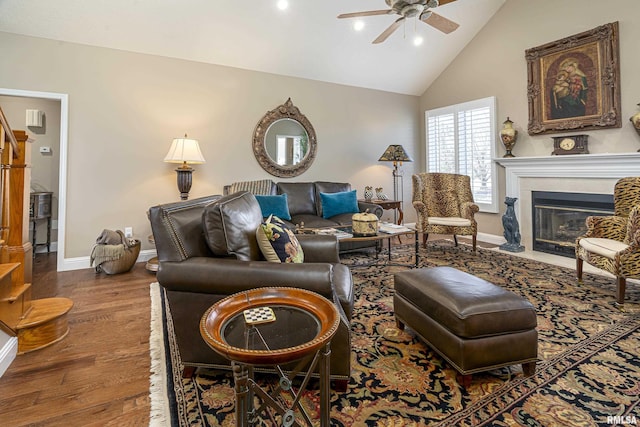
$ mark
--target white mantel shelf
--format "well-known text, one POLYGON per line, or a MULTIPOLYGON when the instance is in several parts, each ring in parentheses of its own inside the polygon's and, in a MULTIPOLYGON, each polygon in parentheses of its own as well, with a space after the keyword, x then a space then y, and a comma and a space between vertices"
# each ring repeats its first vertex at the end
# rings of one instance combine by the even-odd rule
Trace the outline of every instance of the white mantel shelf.
POLYGON ((593 154, 526 157, 500 158, 494 159, 497 163, 505 167, 506 179, 506 195, 510 197, 520 197, 520 178, 567 178, 617 179, 629 176, 640 176, 640 153, 633 153, 611 153, 593 154))

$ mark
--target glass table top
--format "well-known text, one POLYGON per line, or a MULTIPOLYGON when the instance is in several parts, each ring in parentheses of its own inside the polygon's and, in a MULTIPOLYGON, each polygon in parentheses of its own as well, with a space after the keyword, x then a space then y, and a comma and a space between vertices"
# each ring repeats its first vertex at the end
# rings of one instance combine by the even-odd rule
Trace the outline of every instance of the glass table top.
POLYGON ((292 306, 276 305, 270 307, 275 315, 275 320, 266 323, 248 324, 245 320, 243 313, 239 313, 227 320, 222 326, 221 334, 222 338, 228 345, 249 350, 278 350, 298 346, 313 340, 319 334, 321 327, 319 319, 311 313, 292 306))

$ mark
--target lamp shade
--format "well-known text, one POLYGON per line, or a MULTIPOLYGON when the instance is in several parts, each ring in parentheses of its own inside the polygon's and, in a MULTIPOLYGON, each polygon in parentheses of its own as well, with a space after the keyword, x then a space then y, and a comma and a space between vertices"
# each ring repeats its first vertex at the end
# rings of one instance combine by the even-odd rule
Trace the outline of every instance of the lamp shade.
POLYGON ((170 149, 164 159, 164 162, 190 164, 201 164, 206 162, 200 150, 199 145, 197 140, 187 138, 186 133, 184 138, 177 138, 173 139, 170 149))
POLYGON ((379 159, 379 161, 383 161, 402 162, 412 162, 413 160, 407 153, 401 145, 389 145, 388 147, 379 159))

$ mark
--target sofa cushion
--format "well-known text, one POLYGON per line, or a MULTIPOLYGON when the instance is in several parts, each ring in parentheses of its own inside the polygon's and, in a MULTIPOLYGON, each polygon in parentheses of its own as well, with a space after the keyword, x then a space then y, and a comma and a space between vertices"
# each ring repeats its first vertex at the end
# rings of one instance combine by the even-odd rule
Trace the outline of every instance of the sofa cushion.
POLYGON ((287 194, 280 195, 254 195, 260 206, 262 212, 262 216, 266 218, 272 215, 285 220, 291 220, 291 216, 289 212, 287 194))
POLYGON ((331 182, 319 181, 315 183, 316 204, 317 216, 323 216, 322 207, 322 203, 320 193, 336 193, 340 192, 351 191, 351 186, 349 183, 331 182))
POLYGON ((239 260, 261 260, 261 253, 254 234, 256 229, 263 219, 261 209, 254 195, 247 192, 238 192, 221 198, 206 206, 202 215, 202 223, 207 243, 214 255, 221 256, 234 256, 239 260))
POLYGON ((292 216, 303 214, 317 215, 315 200, 316 197, 314 184, 307 182, 280 182, 277 184, 278 190, 278 194, 287 194, 288 200, 289 211, 292 216))
POLYGON ((270 262, 297 263, 301 263, 305 260, 303 250, 296 237, 286 224, 276 216, 270 215, 264 222, 260 224, 256 230, 256 238, 261 251, 266 260, 270 262))
POLYGON ((320 197, 322 202, 322 217, 326 219, 338 215, 348 213, 359 213, 356 190, 351 191, 332 193, 320 193, 320 197))

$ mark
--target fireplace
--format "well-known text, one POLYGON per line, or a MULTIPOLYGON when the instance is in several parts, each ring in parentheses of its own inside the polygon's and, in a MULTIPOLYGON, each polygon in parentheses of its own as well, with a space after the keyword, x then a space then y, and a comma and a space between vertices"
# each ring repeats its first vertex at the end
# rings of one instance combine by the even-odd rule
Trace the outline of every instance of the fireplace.
POLYGON ((575 241, 577 237, 584 234, 587 229, 585 221, 588 216, 600 216, 613 215, 614 210, 613 195, 608 194, 575 193, 543 191, 531 191, 532 207, 533 250, 569 257, 575 259, 575 241))

